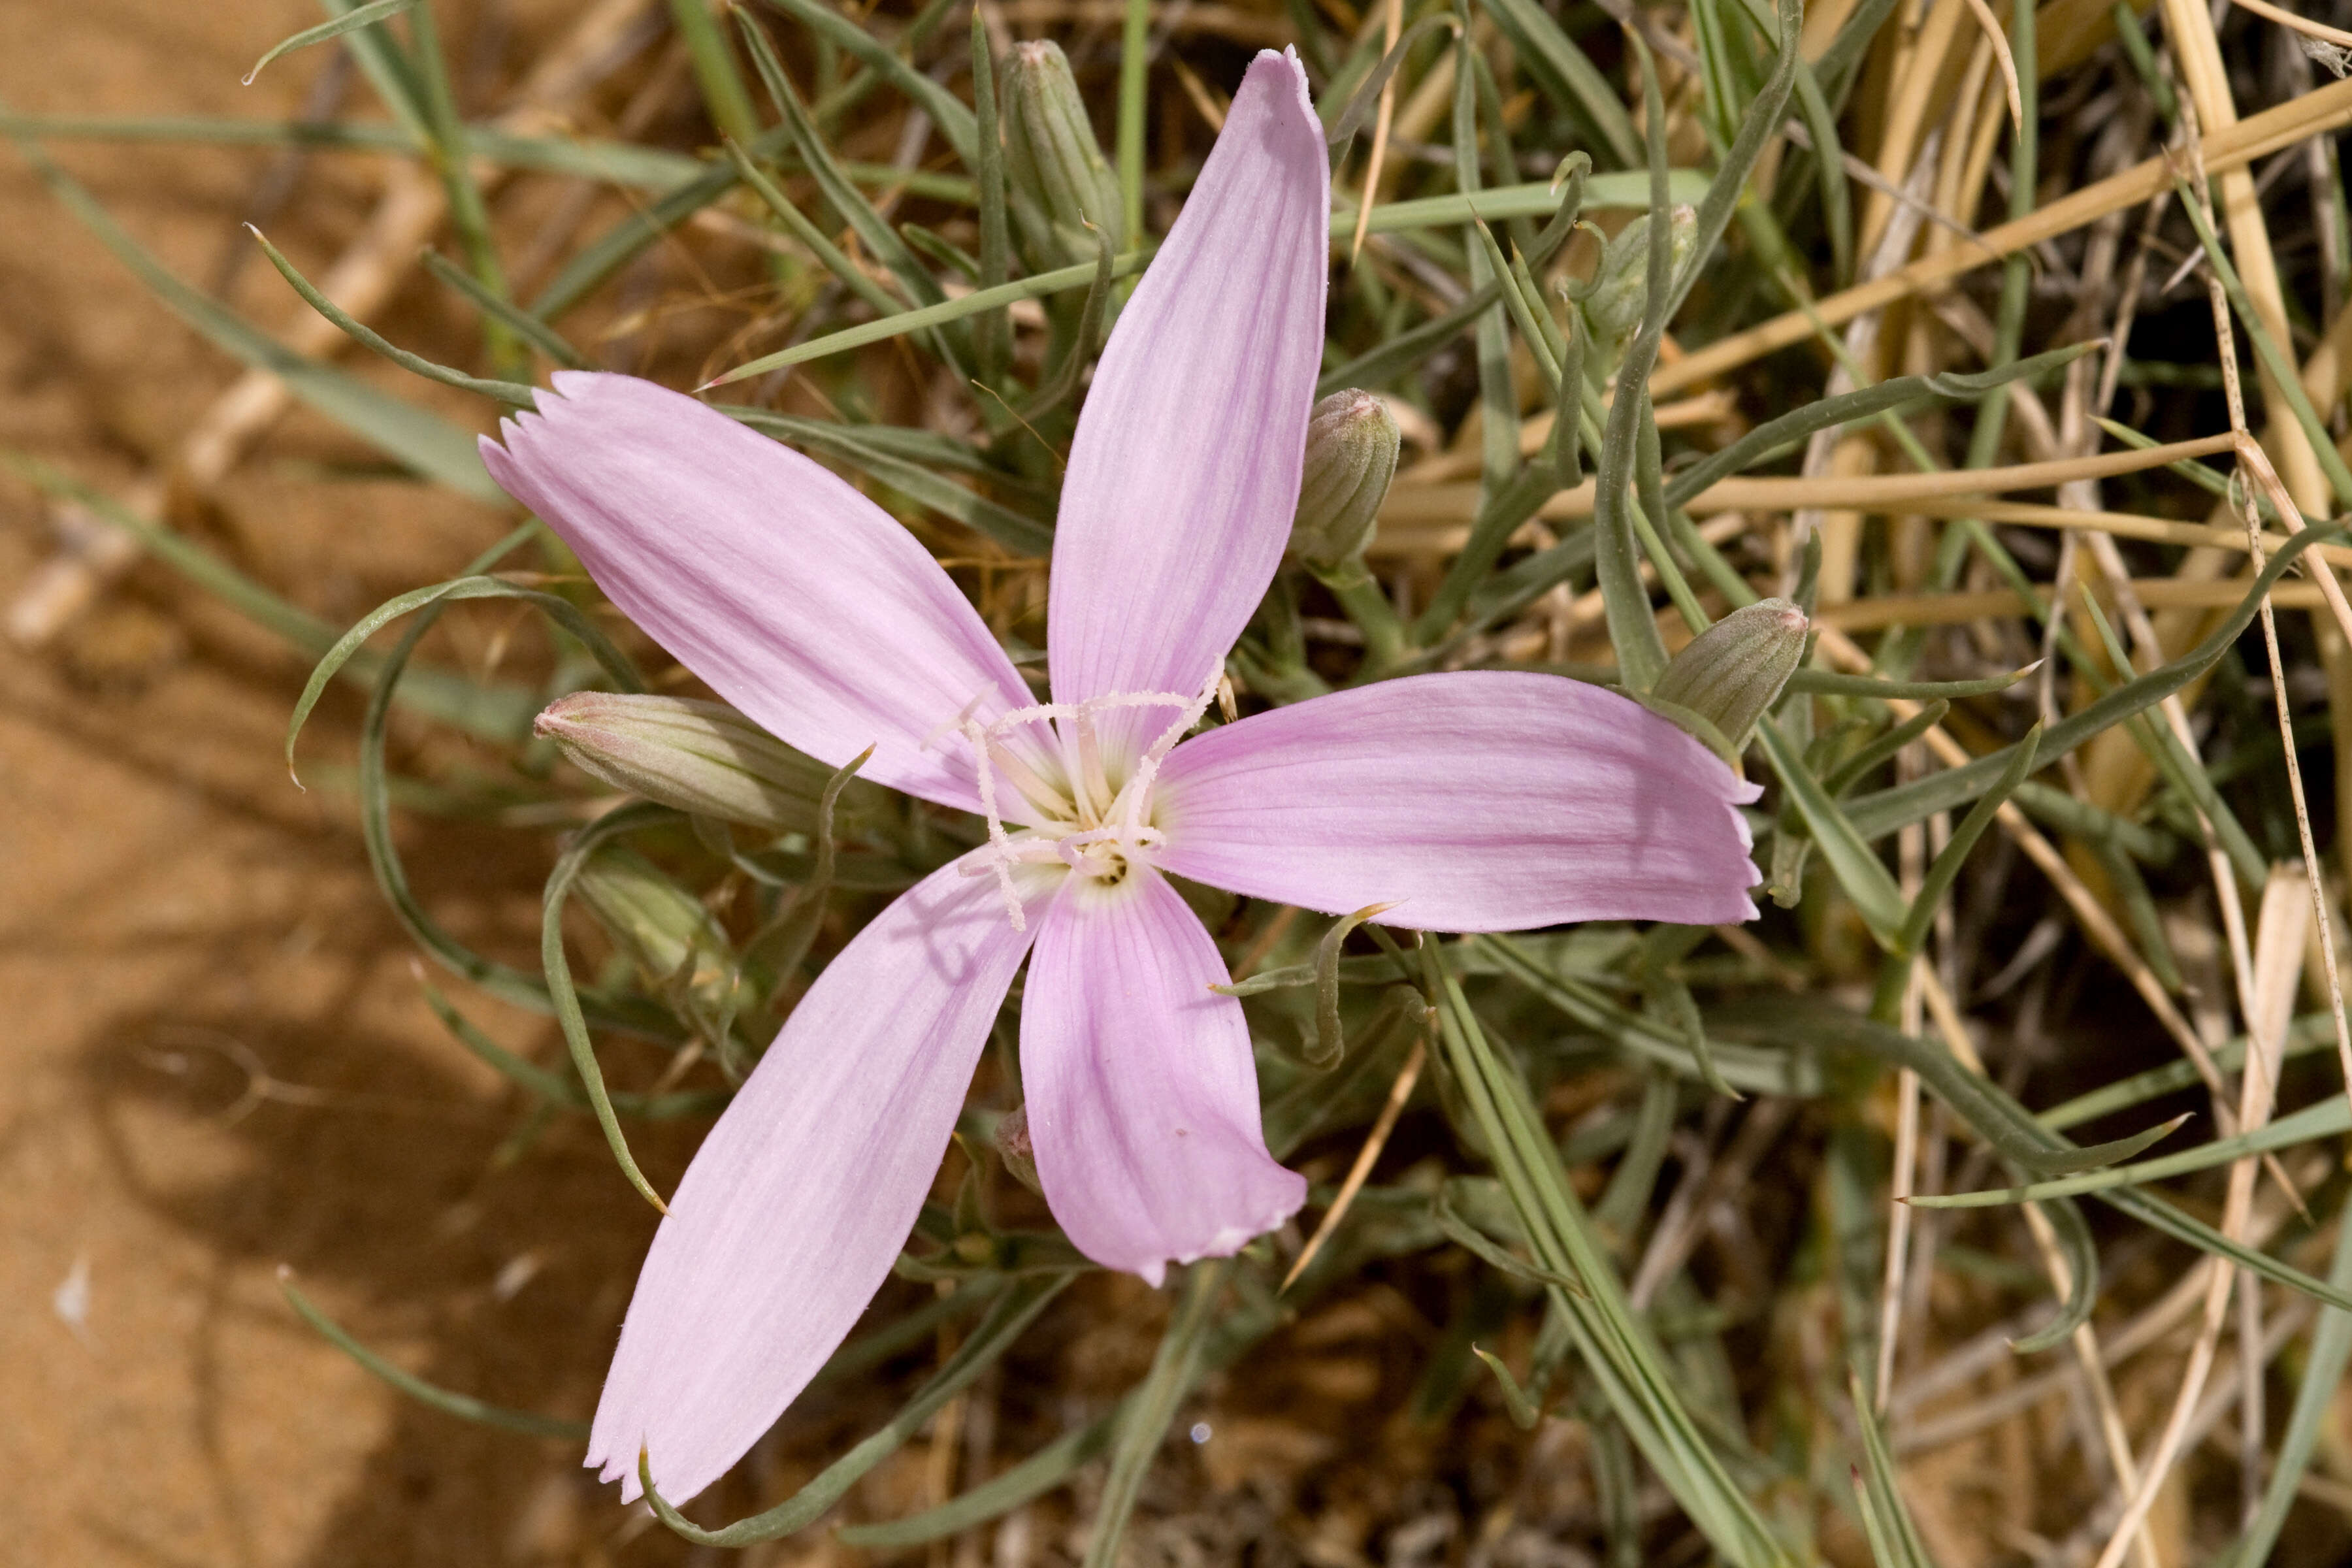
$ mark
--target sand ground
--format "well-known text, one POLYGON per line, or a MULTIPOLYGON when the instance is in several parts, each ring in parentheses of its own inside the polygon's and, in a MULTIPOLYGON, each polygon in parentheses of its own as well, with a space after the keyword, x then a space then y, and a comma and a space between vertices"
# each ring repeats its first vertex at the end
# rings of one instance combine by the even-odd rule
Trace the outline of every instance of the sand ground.
MULTIPOLYGON (((297 1322, 278 1297, 275 1270, 289 1263, 326 1308, 409 1367, 514 1405, 584 1416, 651 1215, 625 1193, 593 1143, 565 1127, 511 1166, 494 1160, 517 1115, 490 1076, 440 1035, 372 880, 336 763, 349 764, 357 704, 338 697, 306 745, 314 787, 298 793, 277 756, 304 661, 155 565, 143 565, 47 651, 0 647, 0 1563, 30 1564, 263 1565, 677 1560, 662 1532, 628 1543, 563 1445, 495 1436, 403 1403, 297 1322)), ((173 319, 54 204, 15 152, 0 150, 0 441, 117 491, 151 471, 236 369, 173 319)), ((296 414, 206 502, 175 507, 174 521, 288 596, 340 623, 398 589, 446 574, 509 521, 364 468, 365 454, 313 416, 296 414)), ((0 4, 0 93, 13 110, 58 113, 291 114, 324 64, 324 50, 284 60, 248 89, 237 80, 262 47, 317 17, 304 0, 184 5, 152 0, 0 4)), ((273 155, 266 152, 68 145, 58 157, 182 277, 215 284, 273 155)), ((518 959, 532 949, 533 910, 524 865, 499 875, 503 838, 436 829, 407 839, 417 879, 472 939, 518 959)), ((290 252, 321 257, 363 216, 382 170, 362 158, 314 158, 271 231, 290 252)), ((0 595, 13 595, 53 545, 47 507, 27 484, 0 477, 0 595)), ((246 258, 228 297, 265 323, 301 310, 259 257, 246 258)), ((509 1041, 534 1041, 536 1024, 469 1001, 509 1041)))

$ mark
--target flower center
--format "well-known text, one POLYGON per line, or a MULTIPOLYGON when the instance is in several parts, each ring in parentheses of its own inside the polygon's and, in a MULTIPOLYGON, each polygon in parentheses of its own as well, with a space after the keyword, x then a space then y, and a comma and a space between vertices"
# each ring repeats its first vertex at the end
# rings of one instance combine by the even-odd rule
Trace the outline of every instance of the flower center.
POLYGON ((1217 697, 1224 680, 1220 668, 1198 692, 1115 692, 1075 703, 1045 703, 1012 710, 985 722, 972 716, 977 698, 953 726, 972 751, 981 801, 990 842, 966 867, 966 875, 995 875, 1013 929, 1025 931, 1025 914, 1013 878, 1015 866, 1058 866, 1108 887, 1118 886, 1167 838, 1152 820, 1152 791, 1162 760, 1217 697), (1174 710, 1175 715, 1124 778, 1113 779, 1103 754, 1097 721, 1105 712, 1134 709, 1174 710), (1023 758, 1008 741, 1018 726, 1051 725, 1062 777, 1051 778, 1023 758), (1008 789, 1040 818, 1036 825, 1008 833, 1002 816, 1008 789))

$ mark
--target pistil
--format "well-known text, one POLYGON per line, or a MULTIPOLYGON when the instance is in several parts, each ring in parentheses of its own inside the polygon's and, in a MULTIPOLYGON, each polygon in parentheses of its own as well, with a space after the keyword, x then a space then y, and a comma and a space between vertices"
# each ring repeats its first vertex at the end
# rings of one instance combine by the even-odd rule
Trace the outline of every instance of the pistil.
POLYGON ((1216 671, 1197 695, 1162 692, 1110 693, 1075 704, 1047 703, 1010 710, 985 723, 975 717, 980 700, 967 705, 951 726, 972 749, 980 802, 987 824, 989 846, 967 868, 966 874, 996 876, 1013 930, 1025 931, 1025 914, 1012 876, 1013 866, 1060 863, 1067 869, 1113 886, 1124 880, 1133 860, 1166 842, 1165 833, 1148 824, 1150 791, 1161 761, 1215 699, 1222 684, 1222 671, 1216 671), (1094 718, 1102 711, 1143 707, 1174 708, 1179 716, 1160 732, 1124 784, 1115 788, 1108 776, 1094 718), (1016 725, 1038 722, 1053 725, 1069 783, 1066 793, 1047 784, 1016 756, 1003 739, 1016 725), (1046 820, 1017 837, 1007 833, 998 809, 996 780, 1000 773, 1046 820))

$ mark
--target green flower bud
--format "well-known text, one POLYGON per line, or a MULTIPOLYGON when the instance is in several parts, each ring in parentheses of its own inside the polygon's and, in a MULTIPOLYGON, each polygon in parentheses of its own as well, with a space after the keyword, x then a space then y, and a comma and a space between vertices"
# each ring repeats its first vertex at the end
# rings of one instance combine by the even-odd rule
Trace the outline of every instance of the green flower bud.
POLYGON ((675 998, 688 1000, 705 1016, 719 1013, 730 984, 731 954, 723 932, 706 905, 635 851, 609 845, 591 856, 573 883, 576 893, 649 986, 675 998))
POLYGON ((1050 267, 1093 260, 1098 246, 1085 224, 1111 231, 1121 210, 1118 178, 1099 145, 1066 56, 1053 41, 1017 44, 1004 66, 1001 83, 1005 163, 1013 212, 1033 260, 1050 267))
POLYGON ((1317 402, 1310 415, 1300 491, 1289 544, 1297 558, 1317 570, 1331 571, 1359 558, 1372 536, 1380 507, 1389 489, 1398 458, 1402 433, 1395 419, 1379 396, 1348 388, 1317 402))
MULTIPOLYGON (((1613 345, 1632 334, 1639 326, 1646 302, 1650 222, 1644 217, 1635 219, 1607 243, 1596 275, 1594 290, 1583 306, 1596 339, 1605 345, 1613 345)), ((1669 277, 1677 275, 1686 263, 1696 241, 1696 210, 1682 204, 1671 210, 1669 228, 1669 277)))
POLYGON ((1770 597, 1734 612, 1707 629, 1672 658, 1646 701, 1717 747, 1736 753, 1745 743, 1757 721, 1782 691, 1802 656, 1810 626, 1804 613, 1788 599, 1770 597), (1688 721, 1692 716, 1704 722, 1706 730, 1688 721))
POLYGON ((1033 1192, 1042 1193, 1024 1104, 1015 1108, 999 1120, 994 1130, 993 1143, 1009 1173, 1033 1192))
MULTIPOLYGON (((821 796, 833 770, 769 736, 748 719, 724 704, 664 696, 583 691, 560 699, 537 716, 536 733, 554 739, 569 761, 607 784, 684 811, 782 831, 814 832, 821 796)), ((887 796, 876 786, 853 779, 836 802, 836 821, 875 812, 887 796)))

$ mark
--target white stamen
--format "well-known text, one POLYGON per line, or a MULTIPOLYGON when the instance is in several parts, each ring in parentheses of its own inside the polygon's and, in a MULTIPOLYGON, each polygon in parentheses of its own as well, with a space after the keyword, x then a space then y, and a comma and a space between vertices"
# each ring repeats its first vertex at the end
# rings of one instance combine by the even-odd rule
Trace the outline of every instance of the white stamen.
POLYGON ((1156 779, 1159 765, 1225 687, 1225 675, 1221 668, 1214 670, 1197 696, 1186 701, 1181 715, 1162 732, 1145 755, 1113 808, 1122 822, 1133 826, 1139 817, 1141 806, 1156 779))
POLYGON ((1025 916, 1012 879, 1009 860, 1003 857, 1008 839, 996 810, 987 733, 976 720, 967 719, 962 731, 974 750, 977 784, 991 845, 998 851, 993 865, 1009 917, 1015 932, 1025 931, 1025 916))
POLYGON ((995 765, 1020 794, 1050 820, 1060 816, 1067 806, 1061 792, 1023 763, 1009 746, 992 738, 986 743, 995 765))
POLYGON ((983 692, 971 700, 956 716, 935 726, 923 736, 919 745, 919 751, 929 752, 940 737, 951 731, 961 734, 987 697, 983 692))
POLYGON ((1098 735, 1091 714, 1083 705, 1075 721, 1080 771, 1076 775, 1074 792, 1079 795, 1083 808, 1082 817, 1091 816, 1100 821, 1098 805, 1108 806, 1115 797, 1102 763, 1098 735))
POLYGON ((1108 693, 1074 704, 1048 702, 1009 710, 984 723, 974 717, 986 694, 967 704, 955 721, 932 731, 925 744, 952 728, 972 748, 980 801, 988 828, 988 842, 963 869, 963 874, 996 876, 1013 930, 1025 932, 1025 915, 1012 874, 1015 865, 1055 864, 1108 883, 1123 878, 1129 860, 1167 842, 1165 833, 1141 821, 1160 763, 1215 700, 1231 689, 1220 668, 1194 696, 1166 692, 1108 693), (1178 718, 1161 731, 1124 786, 1114 792, 1104 763, 1095 718, 1100 712, 1152 707, 1178 709, 1178 718), (1013 727, 1034 722, 1053 725, 1070 782, 1066 793, 1049 784, 1002 741, 1013 727), (995 783, 999 773, 1048 820, 1045 826, 1016 837, 1007 833, 998 811, 995 783), (1090 847, 1114 844, 1121 853, 1107 856, 1085 853, 1090 847), (1049 836, 1058 826, 1075 829, 1049 836))

